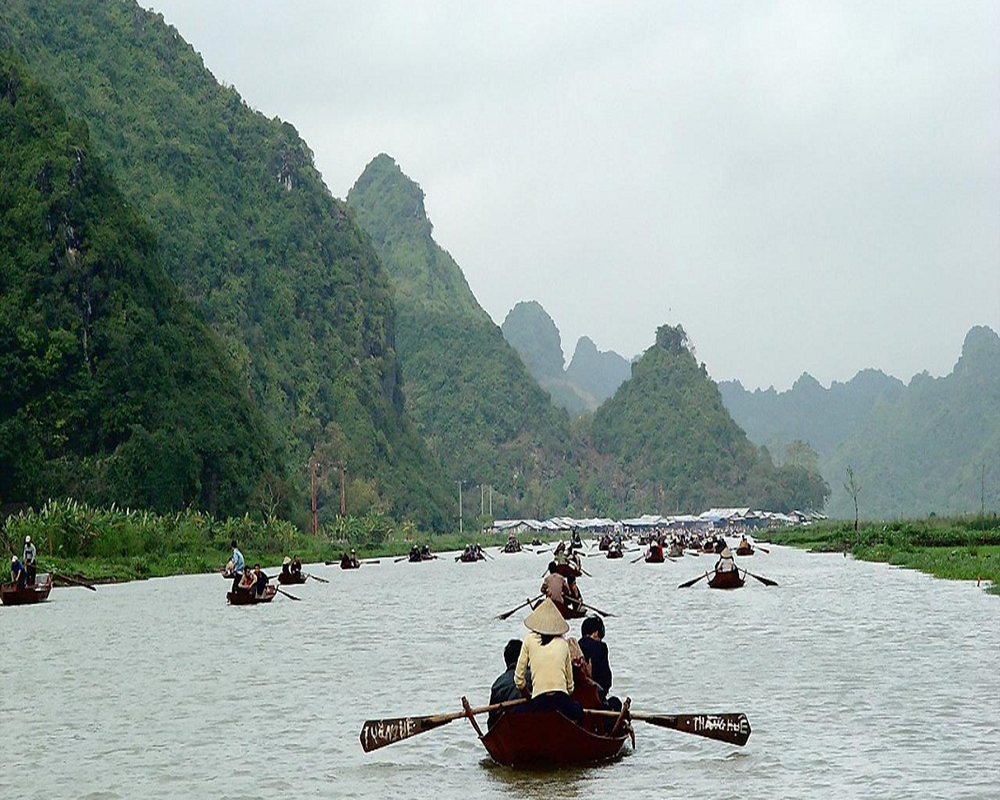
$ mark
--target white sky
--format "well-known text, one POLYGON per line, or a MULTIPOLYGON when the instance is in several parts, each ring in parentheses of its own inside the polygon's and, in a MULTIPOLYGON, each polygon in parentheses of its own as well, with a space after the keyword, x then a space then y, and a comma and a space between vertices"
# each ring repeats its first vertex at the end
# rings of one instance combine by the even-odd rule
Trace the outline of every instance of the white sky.
POLYGON ((560 328, 567 363, 581 334, 629 358, 649 347, 662 323, 682 324, 714 380, 740 379, 747 388, 787 388, 805 371, 825 385, 872 366, 907 381, 917 372, 950 373, 969 328, 980 323, 1000 332, 1000 1, 747 2, 412 2, 252 0, 158 0, 154 7, 194 46, 219 81, 234 85, 252 107, 291 122, 306 140, 333 195, 343 198, 372 157, 385 151, 423 188, 436 239, 458 262, 479 302, 499 325, 518 300, 540 301, 560 328))

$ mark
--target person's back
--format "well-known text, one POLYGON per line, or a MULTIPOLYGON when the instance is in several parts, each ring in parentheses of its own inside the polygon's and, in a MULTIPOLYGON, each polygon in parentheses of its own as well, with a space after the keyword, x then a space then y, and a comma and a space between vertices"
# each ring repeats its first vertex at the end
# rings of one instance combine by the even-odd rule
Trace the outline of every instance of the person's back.
POLYGON ((543 595, 552 600, 558 605, 563 605, 567 589, 567 583, 565 578, 557 571, 557 565, 554 561, 549 563, 549 573, 543 580, 540 591, 543 595))
MULTIPOLYGON (((524 694, 515 686, 514 675, 522 644, 521 640, 513 639, 507 643, 504 651, 505 671, 498 676, 491 687, 490 705, 524 699, 524 694)), ((505 710, 499 709, 490 712, 487 721, 488 727, 493 727, 505 710)), ((530 688, 530 674, 526 678, 526 683, 530 688)))
POLYGON ((721 573, 736 571, 736 567, 730 547, 725 547, 720 554, 720 558, 715 567, 715 571, 721 573))
POLYGON ((231 540, 232 554, 232 560, 233 566, 232 570, 233 576, 232 591, 236 592, 241 589, 242 580, 246 569, 244 558, 241 552, 238 548, 235 540, 231 540))

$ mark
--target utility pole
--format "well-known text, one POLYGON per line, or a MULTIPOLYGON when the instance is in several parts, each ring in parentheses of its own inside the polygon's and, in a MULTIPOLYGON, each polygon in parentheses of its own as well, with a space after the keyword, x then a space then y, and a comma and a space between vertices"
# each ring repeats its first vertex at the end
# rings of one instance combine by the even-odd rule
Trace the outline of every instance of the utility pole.
POLYGON ((462 513, 463 509, 462 494, 462 480, 457 481, 458 485, 459 493, 459 514, 460 532, 460 536, 463 532, 463 518, 462 513))
POLYGON ((310 458, 311 482, 311 533, 313 537, 317 537, 317 502, 316 479, 317 462, 314 456, 310 458))
POLYGON ((492 485, 490 485, 489 490, 489 514, 491 518, 493 517, 492 506, 492 485))
POLYGON ((484 516, 485 504, 485 488, 483 484, 480 484, 481 494, 481 508, 480 517, 484 516))
POLYGON ((342 458, 339 463, 340 475, 340 517, 346 517, 346 501, 345 478, 345 465, 342 458))

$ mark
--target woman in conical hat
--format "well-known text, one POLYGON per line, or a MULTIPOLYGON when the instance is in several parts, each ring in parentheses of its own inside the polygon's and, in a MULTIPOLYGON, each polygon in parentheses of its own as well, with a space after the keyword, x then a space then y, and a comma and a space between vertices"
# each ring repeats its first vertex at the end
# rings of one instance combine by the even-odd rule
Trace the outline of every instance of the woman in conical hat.
POLYGON ((545 598, 528 616, 523 622, 530 632, 524 639, 515 669, 514 684, 520 691, 525 692, 527 669, 531 670, 531 700, 528 705, 531 710, 556 710, 573 719, 582 720, 582 707, 570 698, 574 688, 572 663, 569 645, 564 636, 570 628, 551 598, 545 598))
POLYGON ((736 570, 736 567, 731 549, 727 546, 725 546, 720 553, 720 558, 716 565, 715 570, 717 572, 732 572, 736 570))

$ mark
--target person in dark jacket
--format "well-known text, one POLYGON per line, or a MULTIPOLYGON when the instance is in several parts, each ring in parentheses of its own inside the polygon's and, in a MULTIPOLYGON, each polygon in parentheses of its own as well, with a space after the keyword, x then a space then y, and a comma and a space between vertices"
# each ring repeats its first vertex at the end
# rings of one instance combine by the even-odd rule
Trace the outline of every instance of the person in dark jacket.
POLYGON ((598 616, 588 616, 581 624, 581 634, 579 645, 591 668, 591 677, 601 688, 601 699, 607 708, 618 711, 622 708, 619 698, 607 696, 612 684, 613 677, 609 662, 609 653, 607 645, 603 642, 605 635, 605 626, 603 620, 598 616))
MULTIPOLYGON (((492 686, 489 704, 492 705, 507 701, 523 699, 524 695, 517 688, 514 682, 514 675, 515 669, 522 645, 521 639, 511 639, 504 648, 505 671, 494 682, 492 686)), ((487 722, 488 727, 493 727, 505 710, 490 711, 487 722)), ((530 687, 530 675, 526 678, 528 687, 530 687)))

